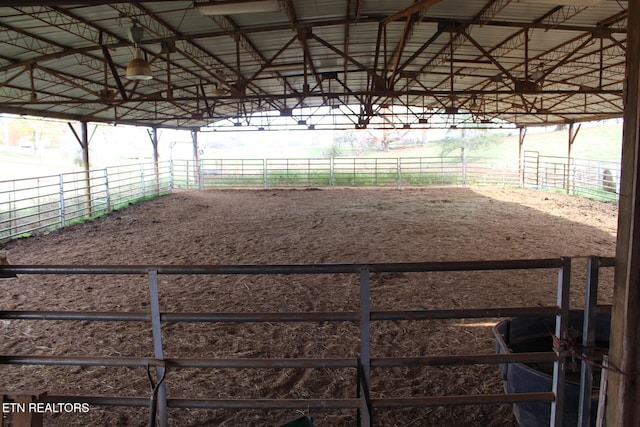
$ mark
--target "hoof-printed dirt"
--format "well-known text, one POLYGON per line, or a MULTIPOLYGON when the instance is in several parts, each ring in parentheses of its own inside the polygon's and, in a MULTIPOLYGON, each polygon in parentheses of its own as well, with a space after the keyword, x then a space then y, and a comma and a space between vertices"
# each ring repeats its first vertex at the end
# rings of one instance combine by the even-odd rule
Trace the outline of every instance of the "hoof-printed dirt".
MULTIPOLYGON (((12 264, 276 264, 406 262, 472 260, 526 259, 568 256, 614 256, 618 206, 546 192, 519 189, 446 187, 402 190, 361 189, 181 192, 128 207, 101 219, 5 245, 12 264)), ((165 312, 358 311, 358 276, 334 274, 319 276, 160 276, 161 311, 165 312)), ((189 323, 162 325, 166 357, 205 358, 358 357, 359 334, 356 323, 189 323)), ((551 305, 555 302, 557 270, 490 272, 372 274, 372 310, 446 309, 551 305)), ((355 397, 355 375, 353 369, 210 370, 170 370, 167 376, 168 397, 201 398, 296 398, 355 397)), ((116 322, 1 321, 0 355, 153 356, 151 329, 148 323, 116 322)), ((59 276, 50 275, 1 280, 0 310, 149 311, 147 280, 142 276, 59 276)), ((371 336, 373 357, 492 353, 495 348, 491 329, 498 319, 472 319, 451 321, 373 322, 371 336)), ((150 396, 150 384, 143 368, 93 368, 1 365, 2 390, 47 390, 49 394, 135 396, 150 396)), ((371 376, 372 397, 405 397, 461 394, 502 393, 502 382, 495 365, 462 367, 373 369, 371 376)), ((275 426, 308 413, 318 426, 354 426, 356 411, 179 410, 170 408, 170 426, 275 426)), ((376 426, 516 426, 509 404, 375 411, 376 426)), ((147 409, 91 406, 89 413, 46 415, 45 425, 56 425, 148 426, 147 409)), ((572 306, 583 306, 585 259, 579 257, 573 261, 572 306)), ((601 272, 600 303, 611 303, 612 268, 601 272)))

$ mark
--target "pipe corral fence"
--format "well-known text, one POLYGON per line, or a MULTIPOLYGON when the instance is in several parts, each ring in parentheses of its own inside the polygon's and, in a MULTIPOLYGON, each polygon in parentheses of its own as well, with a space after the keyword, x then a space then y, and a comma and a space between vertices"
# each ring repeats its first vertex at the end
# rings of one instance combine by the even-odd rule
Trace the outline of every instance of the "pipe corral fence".
POLYGON ((607 161, 548 156, 541 156, 537 151, 524 151, 523 186, 528 188, 551 189, 562 190, 568 194, 590 198, 602 201, 614 202, 618 199, 620 178, 620 163, 607 161))
POLYGON ((617 201, 620 170, 619 163, 555 157, 541 156, 536 152, 525 152, 521 166, 504 160, 461 156, 402 158, 260 159, 178 160, 117 166, 101 169, 6 181, 0 181, 0 242, 40 232, 44 232, 103 215, 138 201, 168 194, 177 189, 204 190, 219 188, 255 188, 259 189, 303 187, 331 188, 340 187, 377 187, 398 188, 435 185, 487 185, 561 190, 567 193, 612 202, 617 201))
POLYGON ((167 194, 172 191, 172 162, 161 162, 110 167, 103 169, 77 172, 0 182, 0 241, 26 236, 36 233, 49 231, 99 216, 141 200, 167 194))
MULTIPOLYGON (((425 321, 441 319, 488 318, 540 315, 556 316, 554 336, 562 340, 569 337, 569 298, 572 258, 563 257, 550 259, 415 263, 271 265, 202 265, 196 266, 154 265, 88 266, 43 265, 0 266, 0 277, 9 278, 18 275, 124 275, 146 277, 149 299, 149 312, 0 311, 0 319, 32 321, 91 321, 100 322, 125 321, 146 322, 151 329, 153 340, 153 357, 100 357, 29 355, 0 355, 0 363, 8 365, 47 365, 121 367, 140 368, 155 386, 148 396, 114 396, 50 395, 46 393, 30 393, 26 398, 38 402, 140 407, 148 408, 150 425, 166 426, 171 408, 296 409, 309 411, 339 409, 356 410, 359 427, 374 425, 376 409, 531 402, 536 401, 551 402, 550 426, 561 426, 563 417, 565 366, 570 353, 560 345, 550 352, 422 356, 418 357, 372 357, 371 331, 379 321, 425 321), (357 275, 359 279, 359 307, 358 311, 330 312, 247 313, 215 312, 192 313, 163 311, 161 305, 159 275, 324 275, 336 273, 357 275), (359 348, 357 357, 343 358, 164 358, 162 325, 180 322, 349 322, 359 325, 359 348), (410 273, 513 270, 527 270, 531 269, 555 269, 558 273, 556 305, 525 307, 491 307, 476 309, 450 309, 395 311, 371 311, 371 273, 410 273), (187 369, 351 369, 358 385, 349 398, 261 399, 167 398, 167 388, 171 387, 171 371, 187 369), (372 372, 396 367, 435 366, 545 362, 554 362, 552 390, 543 392, 442 396, 417 396, 389 398, 373 398, 369 384, 372 372), (155 370, 155 381, 152 377, 150 370, 155 370)), ((584 347, 593 346, 595 322, 599 268, 614 266, 613 258, 589 257, 587 264, 587 277, 585 306, 584 347)), ((583 370, 580 419, 583 426, 589 426, 592 373, 592 366, 586 359, 582 365, 583 370)), ((13 399, 25 398, 20 394, 13 399)))

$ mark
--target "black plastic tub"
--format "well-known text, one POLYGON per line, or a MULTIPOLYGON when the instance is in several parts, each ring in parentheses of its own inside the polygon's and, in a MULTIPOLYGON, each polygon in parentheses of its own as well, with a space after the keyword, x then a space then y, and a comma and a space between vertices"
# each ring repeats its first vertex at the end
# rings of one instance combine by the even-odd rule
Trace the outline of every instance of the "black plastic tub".
MULTIPOLYGON (((533 352, 553 352, 553 334, 555 330, 555 316, 543 317, 519 317, 502 321, 493 328, 496 339, 496 350, 498 354, 533 352)), ((548 363, 512 363, 499 365, 504 384, 505 392, 511 393, 548 392, 552 390, 552 382, 553 362, 548 363)), ((563 410, 563 426, 574 427, 578 424, 580 381, 580 360, 576 360, 567 366, 565 387, 565 398, 563 410)), ((536 427, 550 425, 551 402, 529 402, 513 404, 513 411, 520 427, 536 427)), ((611 318, 610 313, 603 313, 597 315, 596 326, 596 348, 604 351, 608 350, 611 318)), ((569 326, 577 335, 576 342, 582 343, 583 311, 570 311, 569 326)), ((593 390, 597 392, 599 388, 600 369, 594 366, 593 383, 593 390)), ((591 424, 595 425, 597 410, 597 399, 592 399, 591 410, 591 424)))

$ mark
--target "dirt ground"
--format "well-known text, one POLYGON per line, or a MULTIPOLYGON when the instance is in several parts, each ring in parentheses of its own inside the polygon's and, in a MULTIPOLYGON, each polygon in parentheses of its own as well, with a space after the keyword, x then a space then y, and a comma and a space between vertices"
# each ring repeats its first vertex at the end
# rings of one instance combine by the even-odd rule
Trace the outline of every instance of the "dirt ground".
MULTIPOLYGON (((241 190, 181 192, 128 207, 98 220, 6 244, 11 264, 272 264, 404 262, 549 258, 563 256, 614 256, 618 206, 543 191, 482 187, 413 189, 241 190)), ((358 276, 336 274, 319 276, 162 276, 160 283, 161 311, 168 312, 358 311, 358 276)), ((321 323, 201 323, 163 324, 165 357, 357 357, 359 341, 357 324, 325 322, 321 323)), ((411 310, 554 305, 557 270, 489 272, 373 274, 371 310, 411 310)), ((167 376, 168 397, 309 398, 356 396, 354 370, 302 369, 262 370, 183 370, 171 370, 167 376)), ((0 354, 123 356, 153 356, 150 325, 142 322, 19 321, 2 320, 0 354)), ((141 276, 63 276, 46 275, 0 280, 0 310, 45 310, 149 312, 147 280, 141 276)), ((373 322, 371 336, 373 357, 494 353, 492 328, 499 319, 470 319, 453 321, 373 322)), ((0 365, 1 390, 46 390, 51 394, 81 394, 149 397, 149 382, 144 368, 95 368, 0 365)), ((454 394, 501 393, 503 385, 496 366, 479 365, 467 367, 373 369, 371 376, 372 397, 403 397, 454 394)), ((354 426, 355 411, 170 410, 170 426, 277 426, 306 413, 313 417, 316 426, 354 426)), ((516 426, 509 404, 375 411, 376 426, 516 426)), ((44 418, 47 426, 147 426, 147 409, 92 406, 88 414, 58 414, 44 418)), ((571 305, 581 308, 583 303, 585 260, 579 257, 573 261, 571 305)), ((601 272, 600 304, 612 302, 612 268, 601 272)))

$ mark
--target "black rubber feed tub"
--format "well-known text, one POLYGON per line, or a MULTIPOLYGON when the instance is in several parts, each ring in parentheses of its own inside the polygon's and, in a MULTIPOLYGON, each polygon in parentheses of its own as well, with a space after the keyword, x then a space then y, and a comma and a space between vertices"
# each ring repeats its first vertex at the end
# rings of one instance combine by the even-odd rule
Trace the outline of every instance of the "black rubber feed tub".
MULTIPOLYGON (((532 352, 553 352, 553 333, 555 329, 555 315, 544 317, 519 317, 502 321, 493 328, 496 339, 496 350, 498 354, 532 352)), ((505 392, 510 393, 547 392, 552 391, 552 381, 553 363, 513 363, 499 365, 504 384, 505 392)), ((567 365, 565 389, 565 399, 563 411, 563 426, 574 427, 578 424, 578 417, 580 382, 580 360, 576 359, 576 364, 567 365)), ((520 427, 533 427, 548 426, 550 421, 551 404, 547 402, 514 403, 513 410, 520 427)), ((609 338, 611 317, 609 312, 597 315, 596 326, 596 348, 606 352, 609 346, 609 338)), ((583 311, 570 311, 569 326, 578 336, 575 342, 582 343, 583 311)), ((600 369, 594 366, 593 387, 595 391, 599 390, 600 369)), ((597 410, 597 399, 592 399, 591 412, 591 424, 595 425, 597 410)))

